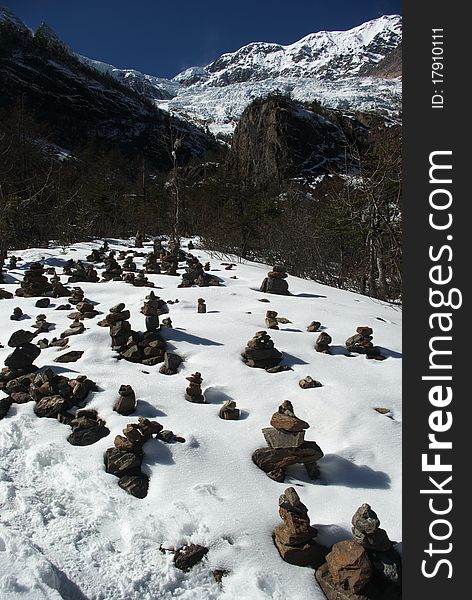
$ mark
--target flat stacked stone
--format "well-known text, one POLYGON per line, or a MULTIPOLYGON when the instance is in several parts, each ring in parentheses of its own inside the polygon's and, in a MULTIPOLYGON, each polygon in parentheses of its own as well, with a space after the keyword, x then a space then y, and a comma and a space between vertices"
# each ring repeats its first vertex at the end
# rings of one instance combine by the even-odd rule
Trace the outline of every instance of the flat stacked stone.
POLYGON ((220 280, 216 277, 205 272, 204 267, 196 257, 189 257, 187 260, 187 265, 186 272, 182 276, 182 281, 178 287, 186 288, 187 287, 191 287, 195 285, 199 287, 219 286, 220 280))
POLYGON ((276 264, 263 281, 260 288, 261 292, 283 295, 290 295, 288 283, 284 280, 288 277, 285 266, 281 264, 276 264))
POLYGON ((60 337, 64 339, 64 338, 68 338, 72 336, 81 334, 85 331, 85 327, 82 321, 78 319, 74 319, 70 325, 68 329, 61 333, 60 337))
POLYGON ((45 314, 37 314, 36 319, 35 323, 31 326, 36 329, 37 329, 36 334, 48 332, 53 326, 53 324, 48 322, 47 323, 47 318, 45 314))
POLYGON ((185 399, 190 402, 195 403, 205 403, 205 399, 201 387, 203 380, 200 372, 196 372, 190 376, 186 378, 189 383, 188 387, 186 388, 185 399))
POLYGON ((50 283, 52 287, 52 295, 54 298, 67 297, 71 295, 71 290, 62 284, 59 276, 56 274, 51 278, 50 283))
POLYGON ((104 261, 105 257, 104 252, 106 251, 102 248, 98 249, 92 249, 91 253, 85 259, 89 262, 96 263, 100 263, 104 261))
POLYGON ((127 255, 124 261, 122 266, 122 270, 128 272, 136 272, 137 268, 136 264, 134 263, 133 258, 131 255, 127 255))
POLYGON ((295 489, 291 486, 279 497, 279 514, 284 523, 274 529, 274 542, 283 560, 291 564, 299 566, 308 566, 316 568, 324 563, 328 549, 314 540, 317 534, 317 530, 311 526, 307 508, 301 501, 295 489))
POLYGON ((125 303, 120 303, 110 308, 109 314, 102 320, 98 322, 99 326, 110 328, 110 333, 112 349, 115 350, 120 351, 126 344, 131 332, 131 326, 128 320, 130 319, 130 314, 129 310, 125 310, 125 303))
POLYGON ((141 309, 141 313, 145 316, 146 331, 152 331, 159 328, 159 316, 168 312, 167 306, 164 300, 163 300, 152 291, 145 299, 144 305, 141 309))
POLYGON ((147 256, 144 264, 144 268, 146 273, 155 274, 159 274, 161 273, 161 269, 159 264, 157 261, 157 256, 155 252, 150 252, 147 256))
POLYGON ((173 375, 177 373, 179 367, 183 360, 180 356, 174 353, 168 352, 164 352, 164 365, 160 368, 159 373, 167 375, 173 375))
POLYGON ((114 257, 114 253, 112 250, 104 261, 105 265, 105 269, 102 275, 102 281, 122 281, 122 271, 121 267, 114 257))
POLYGON ((144 270, 139 270, 136 274, 132 273, 126 273, 123 280, 131 284, 136 287, 154 287, 154 283, 149 281, 145 275, 144 270))
POLYGON ((386 358, 381 353, 379 348, 373 345, 372 341, 373 337, 373 329, 366 326, 361 326, 356 328, 356 334, 348 338, 345 343, 347 351, 356 353, 365 354, 367 358, 379 360, 383 360, 386 358))
POLYGON ((254 336, 247 344, 242 356, 244 362, 249 366, 255 368, 269 369, 277 366, 283 360, 283 354, 274 347, 274 343, 266 331, 258 331, 254 336))
POLYGON ((304 441, 305 429, 309 429, 309 424, 295 416, 291 401, 284 401, 279 407, 278 412, 273 414, 270 423, 272 427, 264 428, 262 432, 269 447, 257 449, 252 456, 252 461, 272 479, 279 482, 284 482, 287 467, 294 464, 304 464, 308 476, 312 479, 318 479, 319 473, 318 460, 323 457, 323 453, 316 442, 304 441))
POLYGON ((272 329, 279 330, 279 326, 277 318, 278 313, 275 311, 268 311, 266 312, 265 321, 266 326, 268 329, 272 329))
POLYGON ((38 262, 33 262, 26 271, 20 286, 15 292, 16 295, 22 297, 37 297, 46 296, 52 289, 52 287, 44 273, 44 268, 42 264, 38 262))
POLYGON ((142 233, 138 231, 135 237, 135 247, 137 248, 141 248, 143 247, 144 237, 142 233))
POLYGON ((110 434, 110 430, 106 426, 105 421, 99 417, 97 411, 93 409, 83 409, 78 411, 73 419, 68 423, 72 429, 71 434, 67 437, 67 441, 72 445, 77 446, 85 446, 93 444, 110 434))
POLYGON ((89 266, 85 266, 79 259, 75 264, 73 268, 71 268, 70 276, 67 283, 79 283, 77 282, 95 283, 99 281, 99 277, 96 270, 89 266))
POLYGON ((95 310, 94 306, 91 302, 83 300, 85 301, 77 302, 76 307, 77 311, 70 313, 67 318, 75 320, 77 319, 80 320, 93 318, 99 314, 99 312, 95 310))
POLYGON ((69 303, 72 304, 76 305, 81 302, 84 301, 84 291, 79 287, 74 287, 72 291, 72 295, 68 298, 69 303))

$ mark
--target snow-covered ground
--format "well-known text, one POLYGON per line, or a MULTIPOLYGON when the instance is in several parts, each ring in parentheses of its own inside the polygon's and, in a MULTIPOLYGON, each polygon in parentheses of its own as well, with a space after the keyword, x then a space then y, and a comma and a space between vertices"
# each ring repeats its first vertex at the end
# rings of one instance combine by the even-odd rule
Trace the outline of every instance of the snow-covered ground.
MULTIPOLYGON (((35 417, 32 403, 15 405, 0 423, 0 597, 4 600, 66 599, 71 600, 166 600, 172 598, 191 600, 323 600, 312 570, 283 563, 272 541, 272 531, 280 522, 277 499, 287 486, 295 486, 319 532, 317 540, 328 545, 350 536, 350 518, 363 501, 372 505, 392 540, 401 541, 401 309, 372 299, 289 276, 291 297, 268 295, 256 291, 269 267, 253 263, 240 263, 229 272, 203 250, 192 251, 203 263, 210 259, 213 273, 224 279, 224 287, 176 289, 180 279, 164 275, 147 275, 164 301, 178 298, 180 303, 168 306, 175 329, 162 329, 165 339, 185 360, 177 375, 165 376, 153 368, 114 359, 108 329, 96 326, 102 315, 85 321, 86 333, 70 338, 70 349, 86 351, 78 362, 60 366, 52 361, 63 350, 46 348, 35 362, 71 377, 83 372, 101 388, 91 396, 88 406, 96 408, 112 433, 92 446, 74 447, 65 440, 71 429, 55 420, 35 417), (266 445, 261 432, 284 399, 292 401, 296 415, 312 424, 305 438, 316 441, 326 455, 320 462, 322 480, 309 481, 303 469, 293 468, 283 484, 271 480, 250 461, 253 450, 266 445), (127 423, 137 421, 138 414, 152 418, 186 439, 186 443, 167 445, 154 439, 145 444, 143 468, 150 477, 149 495, 140 501, 119 488, 116 477, 104 472, 103 454, 127 423), (293 370, 274 374, 245 366, 239 355, 255 332, 265 328, 264 315, 269 308, 292 321, 269 333, 293 370), (384 362, 342 355, 344 342, 360 324, 374 327, 374 341, 388 357, 384 362), (209 546, 207 557, 186 574, 173 566, 172 553, 162 553, 159 547, 172 548, 191 542, 209 546), (137 414, 126 418, 112 411, 120 384, 131 384, 139 400, 137 414), (333 356, 316 353, 313 347, 317 334, 305 331, 312 320, 320 320, 333 339, 333 356), (186 376, 200 370, 207 405, 185 402, 186 376), (217 415, 222 402, 234 398, 243 415, 239 421, 222 421, 217 415), (308 374, 322 382, 323 388, 302 390, 297 382, 308 374), (213 569, 228 569, 221 590, 210 575, 213 569), (205 297, 208 314, 196 313, 197 297, 205 297), (375 411, 374 407, 391 408, 390 418, 375 411), (271 304, 257 301, 266 296, 271 304)), ((70 323, 66 312, 53 309, 67 299, 54 300, 48 309, 34 308, 35 299, 0 300, 0 340, 4 346, 15 329, 29 329, 38 313, 45 313, 56 329, 39 337, 57 337, 70 323), (8 319, 15 305, 32 318, 16 322, 8 319)), ((140 309, 148 290, 120 282, 79 284, 102 313, 122 300, 130 310, 133 330, 145 329, 140 309)), ((69 248, 33 249, 15 253, 24 259, 2 287, 14 292, 26 263, 44 257, 46 264, 60 268, 68 258, 83 259, 97 243, 80 243, 69 248)), ((129 242, 116 241, 111 248, 127 249, 129 242)), ((0 363, 12 349, 0 348, 0 363)))

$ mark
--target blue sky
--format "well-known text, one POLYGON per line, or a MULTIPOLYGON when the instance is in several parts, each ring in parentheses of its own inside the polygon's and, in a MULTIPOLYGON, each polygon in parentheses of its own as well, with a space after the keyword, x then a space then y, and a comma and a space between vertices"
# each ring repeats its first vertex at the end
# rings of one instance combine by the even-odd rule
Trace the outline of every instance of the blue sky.
POLYGON ((169 78, 188 67, 207 64, 225 52, 230 52, 252 41, 265 41, 286 44, 291 43, 312 32, 321 30, 347 29, 383 14, 397 14, 402 12, 402 2, 395 0, 239 0, 232 2, 219 0, 0 0, 1 4, 11 9, 32 29, 45 20, 67 44, 80 54, 118 66, 134 68, 146 73, 169 78))

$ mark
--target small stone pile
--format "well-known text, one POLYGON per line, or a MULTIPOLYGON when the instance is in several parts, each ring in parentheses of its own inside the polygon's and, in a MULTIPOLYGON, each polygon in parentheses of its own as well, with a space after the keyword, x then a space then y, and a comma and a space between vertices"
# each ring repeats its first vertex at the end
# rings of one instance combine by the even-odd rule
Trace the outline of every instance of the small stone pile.
POLYGON ((137 423, 128 424, 123 430, 123 436, 117 435, 114 441, 114 447, 106 450, 105 457, 105 471, 119 478, 118 485, 128 493, 138 498, 145 498, 148 492, 149 480, 148 476, 141 471, 141 467, 144 456, 143 449, 144 444, 154 436, 157 436, 163 429, 162 425, 155 421, 151 421, 140 416, 137 423))
POLYGON ((76 305, 81 302, 84 301, 84 291, 79 287, 74 287, 72 291, 72 295, 68 298, 69 303, 76 305))
POLYGON ((90 266, 86 267, 79 259, 71 270, 70 276, 67 283, 75 283, 80 282, 95 283, 99 281, 99 277, 96 270, 90 266))
POLYGON ((72 336, 81 334, 85 331, 85 327, 82 321, 77 318, 73 320, 68 329, 61 333, 60 337, 64 339, 69 337, 72 336))
POLYGON ((347 351, 356 353, 365 354, 368 359, 384 360, 386 357, 382 355, 379 348, 373 345, 372 341, 373 337, 373 329, 366 326, 359 326, 356 330, 356 334, 348 338, 345 343, 347 351))
POLYGON ((150 252, 147 256, 146 260, 144 264, 144 268, 146 273, 155 274, 160 274, 161 270, 160 266, 157 261, 157 256, 155 252, 150 252))
POLYGON ((315 342, 315 351, 326 354, 331 354, 331 349, 330 344, 332 343, 332 339, 330 335, 325 332, 321 332, 316 341, 315 342))
POLYGON ((314 540, 317 534, 317 530, 311 526, 307 508, 301 501, 294 487, 288 487, 279 499, 279 514, 284 523, 274 529, 274 542, 283 560, 293 565, 317 568, 324 563, 328 549, 314 540))
POLYGON ((380 523, 376 514, 368 504, 364 504, 357 510, 352 519, 354 539, 342 541, 334 544, 330 552, 326 557, 326 561, 316 572, 316 578, 328 600, 401 600, 401 558, 394 548, 385 531, 379 528, 380 523))
POLYGON ((174 353, 168 352, 164 352, 164 365, 158 370, 162 374, 169 375, 173 375, 177 373, 179 367, 183 360, 180 356, 174 353))
POLYGON ((121 267, 114 257, 114 253, 112 250, 104 261, 105 265, 105 269, 102 275, 102 281, 122 281, 122 271, 121 267))
POLYGON ((52 295, 54 298, 67 297, 71 294, 71 290, 62 284, 59 276, 56 274, 51 278, 50 283, 52 287, 52 295))
POLYGON ((278 330, 279 328, 277 317, 278 313, 275 311, 268 311, 266 312, 265 321, 266 327, 269 329, 273 329, 278 330))
POLYGON ((10 315, 10 320, 16 320, 16 321, 20 320, 23 316, 24 314, 21 308, 19 307, 15 307, 11 316, 10 315))
POLYGON ((200 372, 196 372, 190 376, 185 378, 190 382, 187 388, 186 387, 185 399, 190 402, 195 403, 205 403, 205 399, 201 387, 203 380, 200 372))
POLYGON ((159 316, 168 312, 167 306, 164 300, 163 300, 152 291, 145 299, 144 305, 141 309, 141 313, 145 316, 146 331, 153 331, 159 329, 159 316))
POLYGON ((122 270, 128 272, 136 272, 137 268, 136 264, 133 260, 133 256, 131 255, 127 255, 124 261, 122 266, 122 270))
POLYGON ((304 441, 305 431, 310 425, 296 416, 290 401, 284 401, 279 407, 278 412, 273 414, 270 423, 272 427, 264 428, 262 432, 269 447, 257 449, 252 456, 252 461, 272 479, 279 482, 284 482, 287 467, 294 464, 304 464, 308 476, 312 479, 316 479, 320 476, 317 461, 323 457, 323 453, 315 441, 304 441))
POLYGON ((133 389, 130 385, 121 385, 119 389, 119 396, 114 406, 113 410, 120 414, 120 415, 127 416, 135 412, 137 405, 135 393, 133 389))
POLYGON ((145 275, 144 270, 139 270, 136 275, 134 272, 126 272, 123 277, 123 281, 131 284, 136 287, 154 287, 154 283, 149 281, 145 275))
POLYGON ((80 375, 73 379, 53 373, 55 372, 49 368, 38 374, 30 373, 10 379, 1 389, 10 396, 6 399, 9 403, 25 403, 31 401, 35 402, 34 412, 39 417, 57 418, 62 422, 70 424, 72 416, 68 411, 74 406, 84 406, 86 399, 91 391, 97 391, 96 384, 84 375, 80 375))
POLYGON ((103 262, 105 258, 104 251, 103 247, 100 249, 92 249, 91 254, 89 254, 86 258, 87 262, 98 263, 103 262))
POLYGON ((97 411, 93 409, 83 409, 78 411, 73 419, 68 423, 72 429, 72 433, 67 437, 67 441, 72 445, 77 446, 85 446, 93 444, 104 437, 108 436, 110 431, 106 426, 106 422, 99 417, 97 411))
POLYGON ((201 287, 218 286, 220 282, 219 278, 209 274, 205 271, 203 266, 197 258, 192 257, 187 260, 188 265, 184 274, 182 274, 182 281, 178 287, 183 288, 191 287, 195 285, 201 287))
POLYGON ((274 343, 266 331, 258 331, 254 336, 247 344, 242 356, 244 363, 250 367, 268 369, 275 367, 283 360, 283 354, 275 348, 274 343))
POLYGON ((31 326, 37 330, 36 334, 48 332, 53 326, 53 324, 48 322, 47 323, 47 318, 45 314, 37 314, 36 319, 35 323, 31 326))
POLYGON ((0 390, 4 390, 7 383, 18 378, 38 370, 38 367, 33 364, 35 359, 38 357, 41 351, 37 346, 31 343, 36 334, 32 332, 20 329, 12 334, 8 342, 8 346, 15 349, 5 360, 5 365, 0 374, 0 390))
POLYGON ((205 301, 203 298, 198 298, 197 303, 197 313, 203 314, 207 312, 207 309, 205 301))
POLYGON ((29 268, 26 272, 20 286, 15 292, 16 295, 22 297, 39 297, 47 295, 52 289, 52 287, 44 273, 44 268, 42 264, 38 262, 34 262, 30 264, 29 268))
POLYGON ((143 248, 144 237, 142 233, 138 231, 136 234, 135 239, 135 247, 138 248, 143 248))
POLYGON ((315 380, 310 376, 306 376, 306 377, 302 379, 299 381, 299 385, 302 389, 306 389, 322 387, 322 385, 319 381, 315 380))
POLYGON ((78 320, 88 319, 93 318, 99 314, 99 312, 95 310, 93 305, 88 301, 83 300, 77 303, 76 306, 77 311, 70 313, 68 316, 69 319, 78 320))
POLYGON ((9 299, 13 298, 13 294, 4 289, 0 288, 0 300, 3 299, 9 299))
POLYGON ((219 417, 224 420, 238 420, 240 417, 240 410, 236 406, 236 402, 232 400, 226 400, 220 409, 219 413, 219 417))
POLYGON ((9 263, 8 268, 9 270, 13 270, 17 268, 17 263, 19 259, 16 256, 12 255, 9 259, 9 263))
POLYGON ((284 280, 288 277, 285 266, 281 264, 275 264, 271 272, 268 272, 267 277, 263 281, 260 288, 261 292, 283 295, 290 295, 288 283, 284 280))

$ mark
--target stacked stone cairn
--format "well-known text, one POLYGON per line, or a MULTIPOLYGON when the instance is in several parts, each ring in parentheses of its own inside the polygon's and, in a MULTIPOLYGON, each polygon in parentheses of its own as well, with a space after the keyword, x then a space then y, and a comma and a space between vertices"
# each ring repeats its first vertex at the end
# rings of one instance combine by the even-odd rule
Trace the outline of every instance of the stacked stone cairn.
POLYGON ((70 420, 69 424, 72 429, 72 433, 67 437, 67 441, 72 445, 77 446, 85 446, 90 445, 96 442, 100 439, 109 435, 110 431, 106 426, 105 421, 99 417, 97 411, 93 409, 82 409, 76 412, 75 417, 70 420))
POLYGON ((32 327, 36 329, 36 334, 48 332, 53 326, 53 324, 48 322, 47 323, 47 318, 45 314, 39 314, 36 316, 36 320, 32 327))
POLYGON ((60 337, 63 339, 68 338, 71 336, 82 334, 85 330, 85 327, 82 321, 77 318, 73 320, 68 329, 61 333, 60 337))
POLYGON ((278 313, 275 311, 267 311, 266 314, 265 319, 265 323, 267 328, 270 329, 278 330, 279 328, 277 317, 278 313))
POLYGON ((136 272, 137 268, 135 263, 133 260, 133 256, 129 255, 127 255, 124 261, 122 266, 122 270, 128 272, 136 272))
POLYGON ((76 311, 69 314, 67 318, 74 320, 80 320, 93 318, 99 314, 99 312, 95 310, 93 304, 86 300, 82 300, 76 304, 76 311))
POLYGON ((288 283, 284 280, 288 277, 285 266, 281 264, 275 264, 271 272, 268 272, 267 277, 263 281, 260 288, 261 292, 283 295, 290 295, 288 283))
POLYGON ((162 326, 168 328, 173 328, 173 326, 172 321, 170 317, 165 317, 162 322, 162 326))
POLYGON ((355 513, 352 519, 354 539, 342 541, 334 544, 330 552, 326 557, 326 561, 316 572, 316 578, 328 600, 399 600, 401 596, 401 559, 385 531, 380 528, 380 522, 376 514, 368 504, 363 504, 355 513))
POLYGON ((275 348, 274 343, 266 331, 258 331, 254 336, 247 344, 242 356, 244 363, 250 367, 256 368, 269 369, 277 366, 283 360, 283 354, 275 348))
POLYGON ((283 521, 282 525, 277 526, 274 531, 274 542, 282 559, 288 563, 299 566, 309 566, 317 569, 324 562, 328 549, 314 540, 318 532, 315 528, 311 526, 307 508, 301 501, 294 487, 288 487, 279 499, 279 514, 283 521))
POLYGON ((13 270, 17 268, 17 263, 19 259, 16 256, 12 255, 9 259, 9 263, 8 268, 9 270, 13 270))
POLYGON ((197 303, 197 313, 199 313, 203 314, 207 312, 207 309, 205 301, 203 298, 198 298, 197 303))
POLYGON ((150 252, 147 256, 144 266, 145 272, 151 274, 160 274, 161 270, 160 266, 157 261, 157 256, 155 252, 150 252))
POLYGON ((135 247, 138 248, 143 248, 144 237, 142 233, 139 230, 136 234, 135 239, 135 247))
POLYGON ((114 447, 106 450, 105 457, 105 471, 119 478, 118 485, 128 493, 138 498, 145 498, 148 492, 149 480, 146 474, 141 471, 141 467, 144 456, 143 449, 144 444, 152 438, 157 436, 163 429, 162 425, 155 421, 151 421, 140 416, 137 423, 128 424, 123 430, 123 435, 116 435, 114 442, 114 447))
POLYGON ((141 313, 145 316, 146 331, 153 331, 159 329, 159 316, 168 313, 168 309, 164 300, 163 300, 152 291, 146 296, 144 304, 141 309, 141 313))
POLYGON ((92 253, 86 257, 87 262, 98 263, 103 262, 105 258, 104 251, 103 247, 99 249, 94 249, 90 252, 92 253))
POLYGON ((332 339, 330 335, 325 332, 321 332, 315 342, 315 351, 326 354, 331 354, 331 348, 330 344, 332 343, 332 339))
POLYGON ((67 297, 71 294, 71 290, 62 284, 59 276, 56 274, 51 277, 50 283, 52 287, 52 295, 54 298, 67 297))
POLYGON ((20 321, 19 320, 25 315, 20 307, 15 307, 11 316, 10 315, 10 320, 20 321))
POLYGON ((9 396, 6 400, 10 403, 18 403, 35 402, 34 412, 39 417, 56 418, 61 422, 68 424, 72 421, 73 416, 69 411, 75 406, 83 407, 90 392, 97 390, 96 384, 84 375, 80 375, 73 379, 53 373, 55 372, 49 368, 39 374, 31 373, 20 375, 16 372, 17 377, 11 378, 5 383, 0 380, 0 386, 9 396))
POLYGON ((316 462, 323 457, 323 453, 315 441, 304 441, 305 431, 310 425, 296 416, 290 401, 284 401, 279 407, 277 412, 273 414, 270 423, 272 427, 264 428, 262 432, 269 447, 257 449, 252 456, 252 461, 272 479, 279 482, 284 482, 287 467, 294 464, 304 464, 308 476, 312 479, 317 479, 319 475, 319 468, 316 462))
POLYGON ((113 410, 122 415, 127 416, 135 412, 137 405, 135 393, 133 389, 130 385, 121 385, 119 389, 119 396, 114 406, 113 410))
POLYGON ((164 365, 158 370, 162 374, 169 375, 173 375, 177 373, 179 367, 183 360, 180 356, 174 353, 168 352, 164 352, 164 365))
POLYGON ((201 387, 203 380, 200 372, 196 372, 190 376, 186 378, 189 383, 188 387, 186 389, 185 398, 188 402, 195 403, 205 403, 205 399, 201 387))
POLYGON ((15 292, 16 295, 22 297, 39 297, 46 296, 52 289, 52 287, 44 273, 44 268, 42 264, 38 262, 34 262, 30 264, 29 268, 26 272, 20 286, 15 292))
POLYGON ((68 298, 68 302, 71 304, 76 305, 79 303, 84 301, 84 291, 79 287, 74 287, 72 291, 72 295, 68 298))
POLYGON ((71 274, 68 280, 68 283, 75 283, 80 282, 95 283, 99 281, 99 277, 96 270, 89 266, 86 267, 80 260, 75 263, 75 267, 71 270, 71 274))
POLYGON ((35 360, 39 355, 41 351, 37 346, 31 343, 36 334, 32 332, 20 329, 12 334, 8 342, 8 346, 14 349, 12 353, 5 359, 5 365, 0 374, 0 390, 5 390, 6 384, 11 381, 38 370, 38 367, 33 364, 35 360))
POLYGON ((356 330, 356 334, 348 338, 345 343, 347 351, 356 353, 365 354, 368 359, 384 360, 386 357, 382 355, 379 348, 373 345, 372 341, 373 337, 373 329, 366 326, 359 326, 356 330))
POLYGON ((182 281, 178 287, 185 288, 195 286, 202 287, 217 286, 220 284, 220 280, 216 277, 205 272, 203 266, 197 258, 192 257, 187 260, 187 266, 186 271, 182 276, 182 281))
POLYGON ((98 322, 99 326, 110 328, 110 333, 112 349, 116 351, 121 351, 125 346, 131 334, 131 326, 129 322, 130 314, 129 310, 125 310, 125 303, 120 303, 110 308, 110 313, 102 320, 98 322))
POLYGON ((219 417, 224 420, 238 420, 240 417, 240 410, 236 406, 236 402, 232 400, 226 400, 220 409, 219 413, 219 417))
POLYGON ((161 239, 156 237, 156 238, 153 239, 153 251, 156 257, 159 256, 162 249, 162 244, 161 239))
POLYGON ((104 281, 122 281, 122 271, 121 267, 115 258, 113 250, 111 251, 108 256, 104 261, 105 265, 105 269, 101 276, 104 281))

